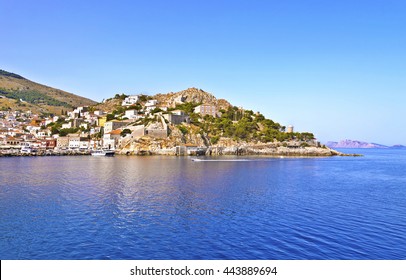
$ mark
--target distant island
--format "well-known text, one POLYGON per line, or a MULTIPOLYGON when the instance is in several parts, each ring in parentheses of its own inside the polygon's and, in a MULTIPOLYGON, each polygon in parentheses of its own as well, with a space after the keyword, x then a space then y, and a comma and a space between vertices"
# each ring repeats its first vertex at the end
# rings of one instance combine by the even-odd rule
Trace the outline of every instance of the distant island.
POLYGON ((400 145, 388 146, 380 144, 375 143, 371 143, 355 140, 351 140, 345 139, 347 140, 342 140, 338 142, 336 142, 330 141, 325 144, 330 148, 334 148, 332 149, 339 148, 348 148, 367 149, 406 149, 406 146, 400 145))
POLYGON ((114 149, 118 154, 131 155, 257 155, 286 156, 322 156, 345 155, 319 143, 311 132, 295 132, 293 126, 286 126, 267 118, 262 113, 234 106, 224 99, 218 99, 210 93, 194 87, 182 91, 156 95, 137 94, 129 95, 120 93, 99 103, 67 92, 30 81, 17 74, 0 70, 0 124, 3 128, 0 132, 0 150, 4 152, 24 150, 29 154, 46 154, 52 151, 70 151, 84 153, 97 149, 114 149))

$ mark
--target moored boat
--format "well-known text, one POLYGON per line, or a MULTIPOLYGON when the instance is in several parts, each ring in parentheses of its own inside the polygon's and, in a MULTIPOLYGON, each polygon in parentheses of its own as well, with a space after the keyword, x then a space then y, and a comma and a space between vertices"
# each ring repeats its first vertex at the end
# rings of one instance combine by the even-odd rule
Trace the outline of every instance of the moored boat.
POLYGON ((91 152, 91 155, 94 156, 113 156, 115 155, 115 151, 111 150, 95 150, 91 152))

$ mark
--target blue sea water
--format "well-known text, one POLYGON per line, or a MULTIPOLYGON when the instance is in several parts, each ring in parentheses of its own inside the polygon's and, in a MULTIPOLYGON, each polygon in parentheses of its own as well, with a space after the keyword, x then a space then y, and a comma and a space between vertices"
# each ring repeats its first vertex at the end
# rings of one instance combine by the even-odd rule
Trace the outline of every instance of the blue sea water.
POLYGON ((364 153, 364 157, 300 158, 266 158, 250 157, 243 161, 233 161, 234 157, 223 157, 216 161, 193 162, 190 158, 172 157, 60 157, 0 158, 0 259, 406 259, 406 150, 352 150, 349 152, 364 153))

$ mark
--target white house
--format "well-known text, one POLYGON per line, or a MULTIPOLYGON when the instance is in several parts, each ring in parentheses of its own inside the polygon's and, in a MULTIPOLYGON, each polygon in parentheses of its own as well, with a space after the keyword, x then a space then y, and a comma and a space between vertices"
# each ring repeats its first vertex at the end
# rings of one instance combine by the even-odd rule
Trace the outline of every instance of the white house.
POLYGON ((133 109, 131 110, 126 110, 125 113, 124 117, 128 118, 129 119, 136 119, 137 117, 137 110, 133 109))
POLYGON ((106 114, 101 110, 95 110, 94 113, 94 115, 98 116, 102 116, 106 114))
POLYGON ((150 112, 155 109, 156 109, 157 106, 156 106, 158 102, 157 100, 148 100, 145 104, 146 112, 150 112))
POLYGON ((69 135, 68 138, 69 143, 68 146, 71 149, 89 149, 89 144, 90 146, 89 139, 85 137, 81 137, 77 135, 69 135))
POLYGON ((30 131, 29 132, 32 134, 35 134, 42 129, 41 128, 40 126, 27 126, 26 129, 30 131))
POLYGON ((80 137, 78 136, 69 136, 69 140, 67 141, 69 141, 68 145, 69 149, 79 149, 80 145, 80 137))
POLYGON ((44 122, 44 126, 46 126, 53 122, 53 120, 51 117, 50 119, 46 119, 44 122))
POLYGON ((86 150, 90 148, 90 143, 89 139, 81 137, 80 140, 79 145, 79 149, 86 149, 86 150))
POLYGON ((208 115, 212 115, 210 116, 216 117, 218 113, 217 109, 215 105, 207 104, 203 104, 196 107, 195 107, 194 111, 195 113, 199 113, 203 116, 208 115))
POLYGON ((104 124, 104 132, 105 134, 124 126, 126 126, 128 123, 128 121, 120 121, 112 120, 114 121, 109 121, 104 124))
POLYGON ((139 95, 131 95, 127 97, 122 101, 122 106, 129 106, 133 105, 137 103, 139 99, 139 95))
POLYGON ((72 128, 72 122, 70 122, 62 124, 62 129, 67 129, 72 128))
POLYGON ((86 106, 82 107, 77 107, 77 108, 73 110, 73 112, 79 114, 84 113, 88 111, 88 107, 86 106))
POLYGON ((44 138, 51 135, 49 135, 50 133, 50 131, 48 130, 40 130, 42 131, 38 131, 36 134, 36 137, 40 138, 44 138))
POLYGON ((121 129, 117 129, 103 135, 103 148, 108 149, 116 149, 118 144, 121 137, 120 132, 121 134, 121 129))

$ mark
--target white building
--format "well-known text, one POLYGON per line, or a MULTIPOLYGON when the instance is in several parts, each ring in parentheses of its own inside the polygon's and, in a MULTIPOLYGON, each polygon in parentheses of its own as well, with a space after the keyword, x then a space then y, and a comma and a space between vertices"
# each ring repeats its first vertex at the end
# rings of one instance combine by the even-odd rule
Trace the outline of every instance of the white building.
POLYGON ((121 131, 119 128, 108 133, 105 133, 103 136, 103 148, 108 149, 116 149, 118 144, 121 137, 120 133, 121 131))
POLYGON ((72 122, 70 122, 62 124, 62 129, 67 129, 72 128, 72 122))
POLYGON ((83 150, 84 149, 86 150, 90 148, 90 143, 89 139, 83 138, 81 138, 79 144, 79 149, 83 150))
POLYGON ((146 107, 151 106, 155 106, 156 105, 158 101, 153 99, 149 100, 145 103, 145 105, 146 107))
POLYGON ((44 121, 44 125, 46 126, 53 122, 53 119, 47 119, 44 121))
POLYGON ((69 143, 68 145, 69 149, 89 149, 90 143, 89 144, 89 139, 85 137, 75 136, 69 136, 69 143))
POLYGON ((39 131, 36 133, 36 137, 40 138, 44 138, 51 135, 49 135, 50 131, 48 130, 41 130, 43 131, 39 131))
POLYGON ((109 121, 104 124, 104 132, 105 134, 122 127, 128 124, 128 122, 124 121, 109 121))
POLYGON ((133 105, 137 103, 139 99, 139 95, 131 95, 127 97, 123 100, 122 105, 123 106, 129 106, 133 105))
POLYGON ((146 112, 150 112, 155 109, 158 107, 156 106, 158 102, 157 100, 148 100, 145 104, 146 112))
POLYGON ((102 116, 106 114, 101 110, 95 110, 94 113, 94 115, 98 116, 102 116))
POLYGON ((88 111, 88 107, 86 106, 84 107, 77 107, 77 108, 73 110, 73 112, 79 114, 84 113, 88 111))
POLYGON ((68 145, 69 149, 79 149, 80 145, 80 137, 78 136, 69 136, 69 141, 68 145))
POLYGON ((203 104, 196 107, 195 107, 194 111, 195 113, 199 113, 203 116, 208 115, 212 115, 210 116, 216 117, 218 113, 217 109, 215 105, 205 104, 203 104))
POLYGON ((124 117, 125 117, 129 119, 136 119, 137 117, 137 110, 131 109, 133 110, 126 110, 125 113, 124 117))

